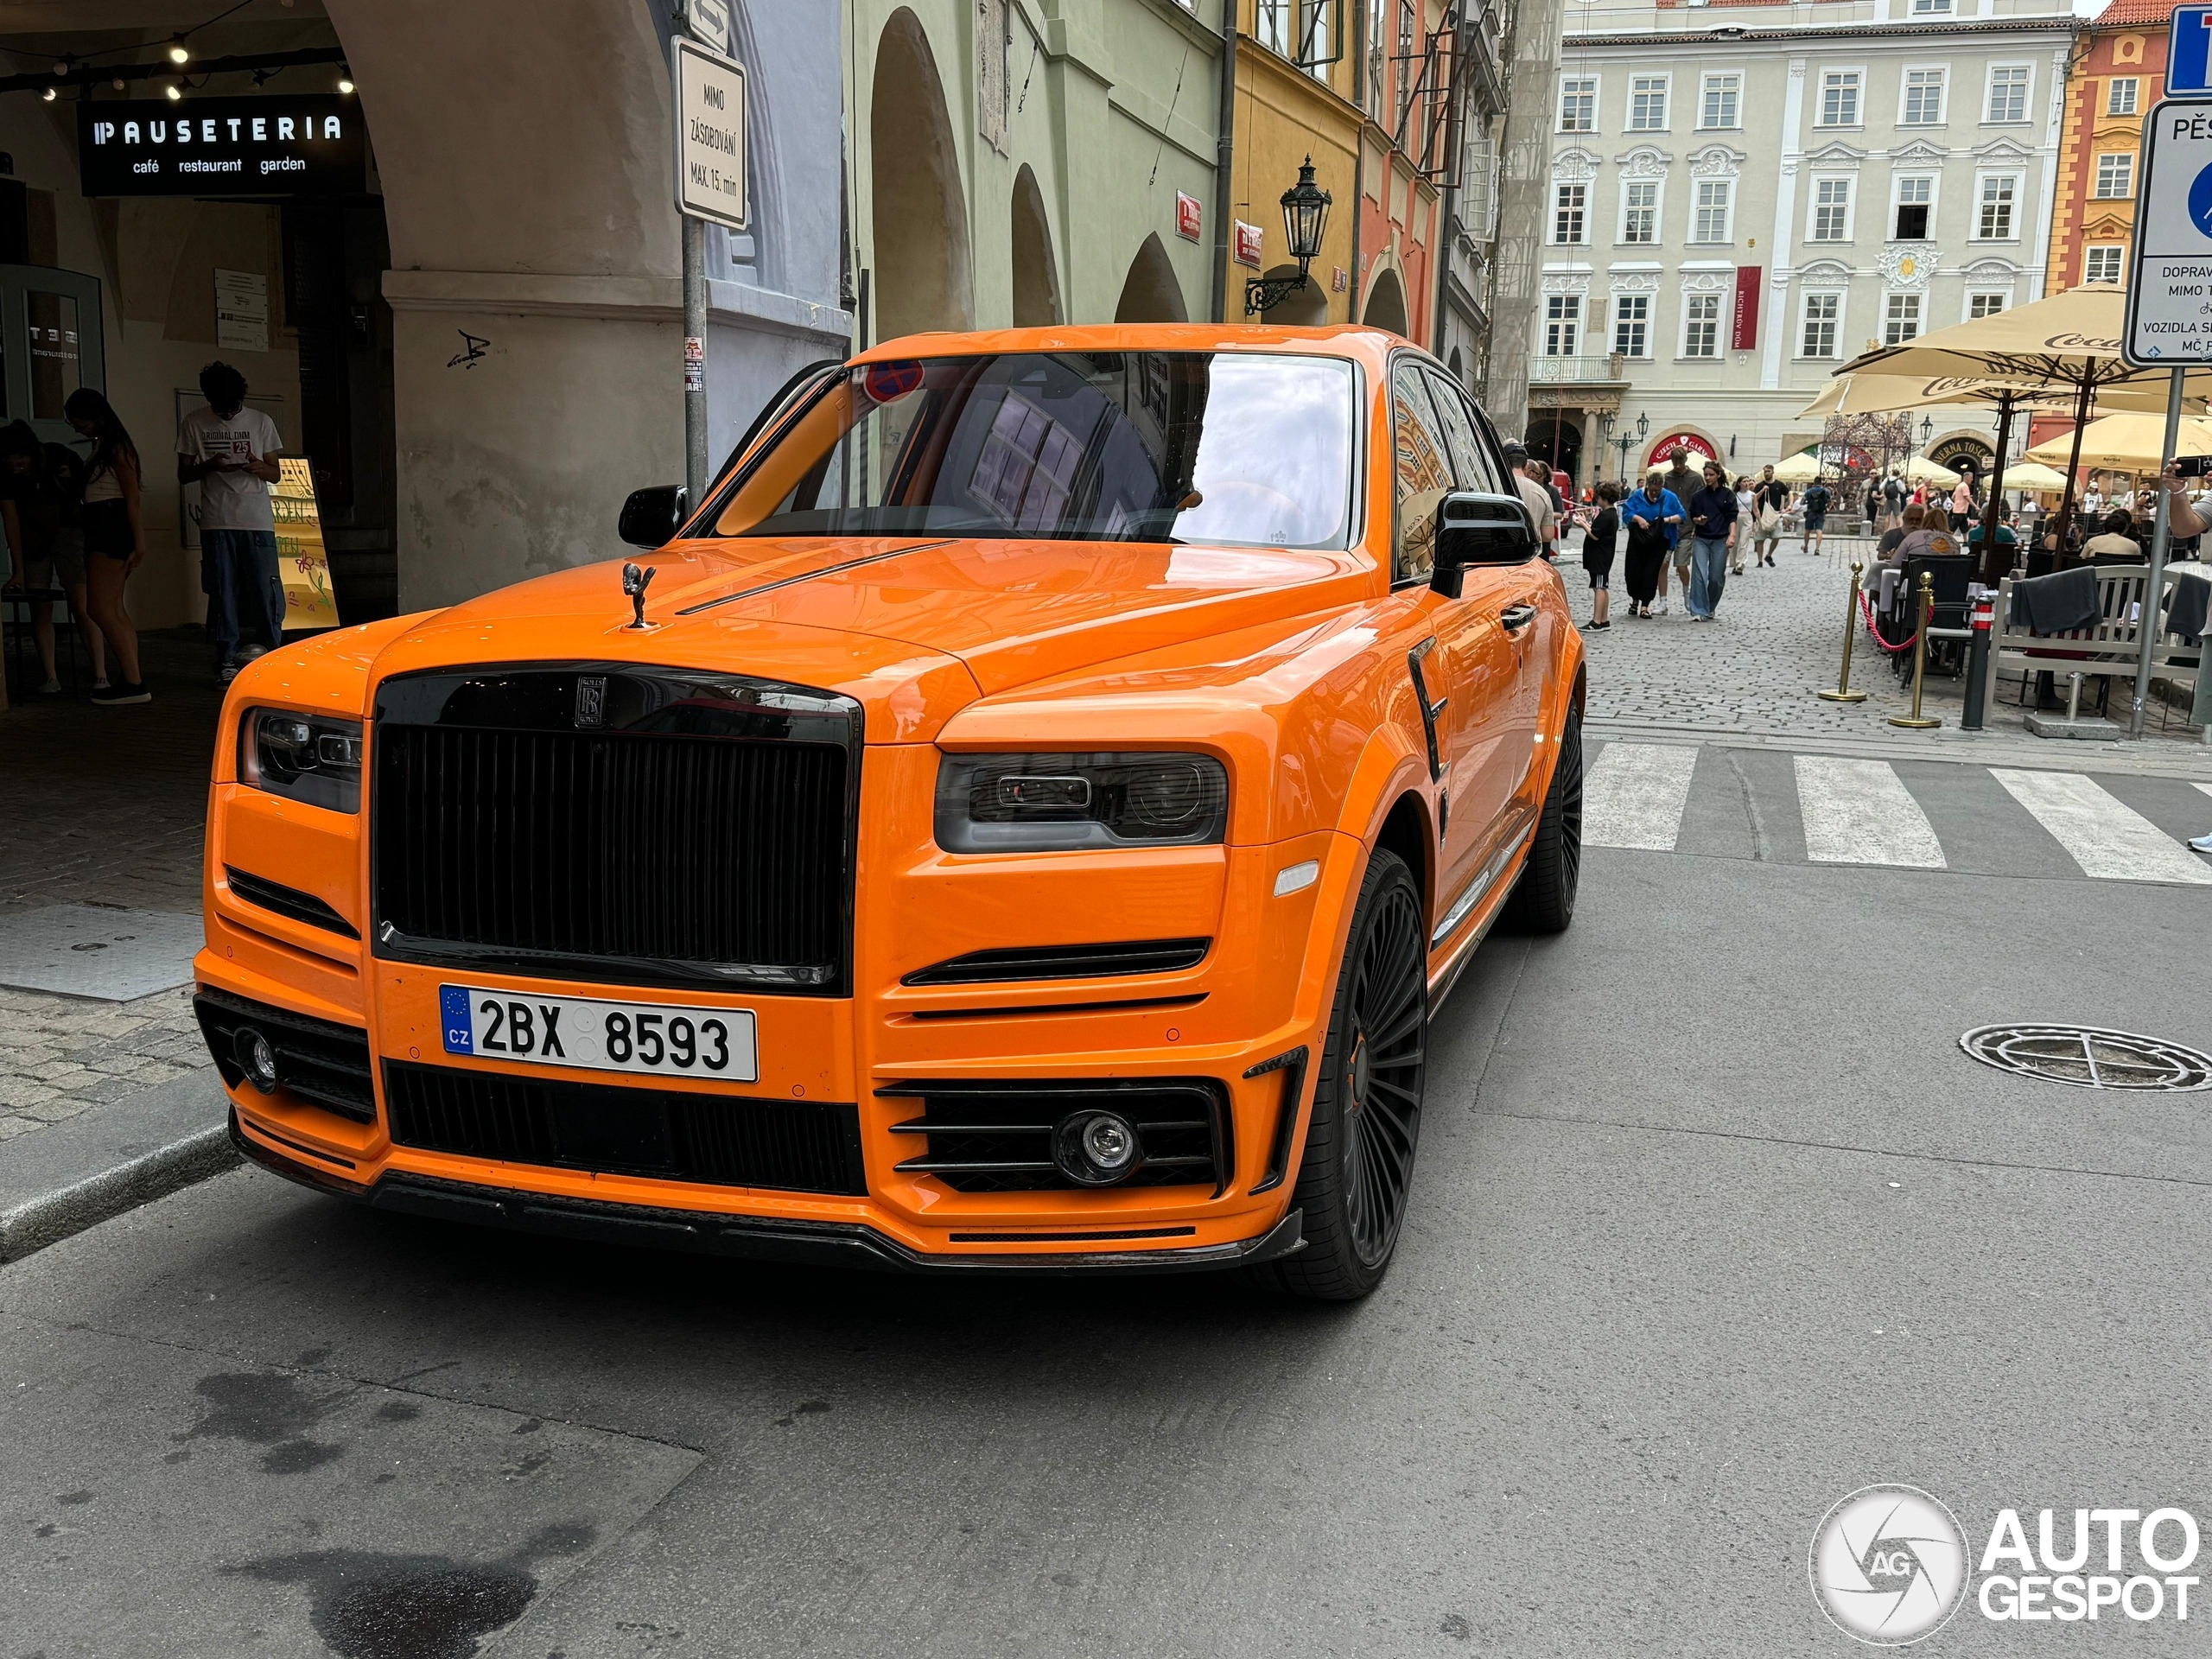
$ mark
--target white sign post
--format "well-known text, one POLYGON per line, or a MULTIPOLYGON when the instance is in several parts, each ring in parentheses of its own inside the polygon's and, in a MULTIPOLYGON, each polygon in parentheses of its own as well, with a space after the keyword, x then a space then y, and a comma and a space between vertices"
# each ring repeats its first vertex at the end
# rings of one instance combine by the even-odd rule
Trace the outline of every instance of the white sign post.
POLYGON ((2152 646, 2163 630, 2164 575, 2170 540, 2170 494, 2163 486, 2164 467, 2175 457, 2188 367, 2212 365, 2212 100, 2174 99, 2156 104, 2146 118, 2121 354, 2134 367, 2169 367, 2171 375, 2153 536, 2138 626, 2139 650, 2129 727, 2130 738, 2139 738, 2145 728, 2152 646))
POLYGON ((687 517, 702 505, 708 478, 708 423, 704 335, 708 299, 704 261, 704 226, 709 221, 741 232, 747 226, 747 79, 742 65, 679 35, 671 44, 675 199, 682 232, 687 517))

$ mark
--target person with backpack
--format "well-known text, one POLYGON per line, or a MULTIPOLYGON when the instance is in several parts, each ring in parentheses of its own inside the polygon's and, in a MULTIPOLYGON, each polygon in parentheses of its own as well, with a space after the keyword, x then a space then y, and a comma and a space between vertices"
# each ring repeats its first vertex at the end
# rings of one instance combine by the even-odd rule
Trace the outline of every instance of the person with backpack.
MULTIPOLYGON (((64 592, 90 657, 96 692, 107 689, 105 639, 90 620, 81 518, 84 463, 67 445, 41 443, 27 422, 17 421, 0 430, 0 518, 16 572, 15 585, 26 593, 64 592)), ((60 693, 52 603, 42 600, 31 604, 32 629, 45 677, 39 695, 60 693)))
POLYGON ((1826 518, 1832 497, 1828 486, 1817 477, 1807 488, 1802 502, 1803 518, 1803 550, 1818 556, 1824 533, 1826 518))
POLYGON ((1907 492, 1900 476, 1893 469, 1881 482, 1881 499, 1884 517, 1883 531, 1900 529, 1907 492))
POLYGON ((1685 511, 1680 499, 1664 486, 1662 473, 1654 467, 1640 490, 1630 496, 1621 512, 1627 529, 1625 578, 1631 601, 1631 615, 1651 618, 1654 595, 1684 523, 1685 511))

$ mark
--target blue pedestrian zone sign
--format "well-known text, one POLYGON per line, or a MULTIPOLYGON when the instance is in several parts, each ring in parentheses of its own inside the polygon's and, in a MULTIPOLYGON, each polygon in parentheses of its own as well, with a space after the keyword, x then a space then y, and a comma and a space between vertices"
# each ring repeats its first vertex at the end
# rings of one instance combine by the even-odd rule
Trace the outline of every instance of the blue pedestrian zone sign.
MULTIPOLYGON (((2145 118, 2122 355, 2135 367, 2212 365, 2212 99, 2162 99, 2145 118)), ((2204 21, 2212 7, 2176 10, 2176 64, 2180 65, 2181 19, 2193 16, 2200 26, 2194 35, 2196 77, 2206 73, 2204 21)))
POLYGON ((2164 91, 2168 97, 2212 96, 2212 5, 2177 7, 2172 14, 2169 57, 2164 91))

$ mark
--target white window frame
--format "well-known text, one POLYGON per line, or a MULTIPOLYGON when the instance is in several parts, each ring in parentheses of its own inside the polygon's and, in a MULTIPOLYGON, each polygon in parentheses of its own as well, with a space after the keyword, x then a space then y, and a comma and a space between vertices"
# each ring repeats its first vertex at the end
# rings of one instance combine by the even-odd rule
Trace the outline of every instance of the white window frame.
POLYGON ((1697 130, 1709 131, 1742 130, 1745 76, 1741 71, 1707 72, 1700 77, 1697 117, 1697 130), (1706 118, 1709 98, 1720 90, 1732 92, 1732 119, 1724 123, 1708 123, 1706 118), (1722 88, 1716 83, 1733 81, 1733 88, 1722 88))
POLYGON ((1590 182, 1584 181, 1555 180, 1552 181, 1550 227, 1552 236, 1547 245, 1560 246, 1590 246, 1589 206, 1590 182), (1580 214, 1580 236, 1571 240, 1560 238, 1559 235, 1560 215, 1566 211, 1561 200, 1562 193, 1571 189, 1582 192, 1580 201, 1573 210, 1580 214))
POLYGON ((1657 232, 1663 217, 1663 179, 1624 179, 1619 186, 1616 245, 1624 246, 1656 246, 1658 239, 1657 232), (1653 194, 1648 209, 1650 218, 1648 233, 1641 238, 1633 238, 1629 235, 1630 191, 1648 188, 1653 194))
POLYGON ((1815 94, 1813 125, 1817 129, 1842 130, 1863 128, 1866 121, 1868 77, 1865 65, 1822 66, 1815 94), (1851 77, 1853 94, 1851 119, 1832 122, 1827 119, 1829 84, 1832 78, 1851 77))
POLYGON ((1855 175, 1814 175, 1808 181, 1805 239, 1808 244, 1827 246, 1850 243, 1853 238, 1856 199, 1855 175), (1842 185, 1841 235, 1824 237, 1819 233, 1822 207, 1834 208, 1835 202, 1821 202, 1822 186, 1842 185))
POLYGON ((1908 63, 1901 67, 1896 125, 1916 131, 1947 125, 1949 110, 1948 92, 1948 65, 1939 63, 1908 63), (1916 121, 1909 119, 1908 111, 1911 79, 1916 74, 1936 76, 1937 109, 1934 119, 1916 121))
POLYGON ((1980 242, 2015 243, 2021 241, 2024 174, 2016 169, 1994 169, 1976 172, 1972 202, 1969 241, 1980 242), (1983 234, 1983 211, 1988 183, 2000 180, 2009 181, 2012 186, 2008 234, 1993 237, 1983 234))
POLYGON ((2082 281, 2125 283, 2127 244, 2101 243, 2085 245, 2082 281), (2093 270, 2093 264, 2099 254, 2110 254, 2108 262, 2112 268, 2109 275, 2097 275, 2093 270))
POLYGON ((1683 295, 1681 327, 1680 336, 1680 356, 1684 361, 1716 362, 1721 359, 1725 345, 1720 334, 1721 326, 1726 320, 1722 294, 1718 290, 1699 290, 1683 295), (1700 323, 1694 315, 1695 309, 1710 304, 1713 314, 1708 321, 1713 330, 1712 350, 1707 353, 1691 351, 1690 330, 1700 323))
POLYGON ((1694 180, 1686 245, 1699 246, 1722 246, 1732 245, 1736 180, 1730 178, 1694 180), (1705 210, 1702 198, 1706 190, 1717 186, 1724 194, 1722 213, 1721 235, 1717 238, 1703 238, 1699 235, 1700 216, 1705 210))
POLYGON ((1885 231, 1885 239, 1929 240, 1934 238, 1936 223, 1936 207, 1941 188, 1941 173, 1910 171, 1892 175, 1888 215, 1885 231), (1897 232, 1897 213, 1904 203, 1902 194, 1903 186, 1908 181, 1924 181, 1929 185, 1928 224, 1922 238, 1902 238, 1897 232))
POLYGON ((1891 290, 1885 293, 1880 337, 1884 347, 1906 344, 1927 333, 1926 296, 1919 290, 1908 291, 1891 290), (1910 306, 1912 333, 1891 338, 1892 327, 1901 320, 1897 315, 1899 307, 1907 302, 1910 306))
POLYGON ((1912 0, 1911 15, 1916 17, 1951 16, 1955 10, 1955 0, 1912 0))
POLYGON ((2140 76, 2119 77, 2115 76, 2107 80, 2105 114, 2108 117, 2126 117, 2137 115, 2139 111, 2140 76), (2120 95, 2122 87, 2127 89, 2124 103, 2120 95))
POLYGON ((2133 200, 2135 192, 2136 153, 2132 150, 2107 150, 2095 152, 2091 199, 2097 200, 2133 200), (2111 170, 2119 175, 2126 188, 2120 192, 2109 192, 2107 188, 2107 163, 2117 163, 2111 170))
POLYGON ((1976 321, 1975 301, 1986 298, 2001 302, 1994 308, 1994 313, 1985 312, 1981 315, 1991 315, 2009 310, 2013 307, 2013 294, 2011 288, 1997 289, 1976 286, 1969 278, 1964 301, 1961 321, 1976 321))
POLYGON ((1653 357, 1652 342, 1656 322, 1654 302, 1656 296, 1649 291, 1617 292, 1611 296, 1611 329, 1608 337, 1608 354, 1638 360, 1649 360, 1653 357), (1624 327, 1641 326, 1641 350, 1624 350, 1621 341, 1624 327), (1622 314, 1640 302, 1642 316, 1630 319, 1622 314))
POLYGON ((1575 133, 1593 134, 1597 131, 1602 77, 1593 74, 1562 74, 1560 78, 1554 131, 1563 134, 1575 133), (1588 89, 1590 124, 1584 127, 1569 127, 1564 124, 1569 84, 1586 85, 1588 89))
POLYGON ((1805 360, 1830 361, 1841 359, 1847 291, 1839 288, 1807 289, 1801 296, 1795 341, 1797 357, 1805 360), (1807 330, 1815 301, 1834 301, 1834 316, 1822 320, 1831 324, 1833 332, 1828 352, 1816 353, 1807 351, 1807 330))
POLYGON ((1585 296, 1579 293, 1546 294, 1542 323, 1544 331, 1542 355, 1548 358, 1573 358, 1581 354, 1585 296), (1554 349, 1562 341, 1560 331, 1564 331, 1564 342, 1569 350, 1554 349))
POLYGON ((1981 125, 2024 125, 2032 122, 2035 94, 2035 66, 2031 60, 1991 62, 1986 68, 1981 125), (2009 76, 2012 71, 2024 72, 2020 114, 2017 117, 1993 114, 1999 75, 2002 73, 2009 76))
POLYGON ((1624 112, 1624 131, 1630 133, 1665 133, 1670 131, 1672 111, 1672 71, 1633 73, 1630 75, 1628 99, 1624 112), (1659 111, 1660 120, 1656 125, 1640 125, 1637 124, 1637 104, 1639 83, 1657 82, 1661 103, 1659 111))

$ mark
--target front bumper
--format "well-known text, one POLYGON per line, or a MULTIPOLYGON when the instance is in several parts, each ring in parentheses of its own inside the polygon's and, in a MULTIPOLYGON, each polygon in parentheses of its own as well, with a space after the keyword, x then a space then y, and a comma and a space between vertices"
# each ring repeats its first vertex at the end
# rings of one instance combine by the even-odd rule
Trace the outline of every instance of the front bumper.
MULTIPOLYGON (((585 1240, 794 1264, 923 1273, 1138 1274, 1218 1270, 1278 1260, 1303 1249, 1302 1211, 1292 1209, 1266 1233, 1249 1240, 1193 1247, 1040 1254, 934 1255, 916 1251, 863 1224, 748 1217, 582 1199, 391 1172, 365 1187, 294 1160, 243 1130, 235 1107, 230 1116, 230 1137, 239 1152, 254 1164, 315 1189, 389 1211, 585 1240)), ((1130 1230, 1135 1237, 1160 1230, 1130 1230)))

